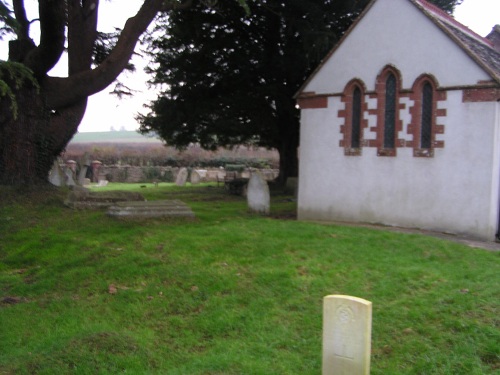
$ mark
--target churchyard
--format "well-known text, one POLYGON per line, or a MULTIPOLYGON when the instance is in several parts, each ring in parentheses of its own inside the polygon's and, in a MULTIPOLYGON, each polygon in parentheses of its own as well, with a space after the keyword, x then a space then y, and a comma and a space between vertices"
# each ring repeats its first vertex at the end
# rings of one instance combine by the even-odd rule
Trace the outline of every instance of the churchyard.
POLYGON ((500 372, 500 253, 470 247, 435 237, 371 228, 296 221, 294 197, 271 187, 270 209, 260 213, 249 211, 245 197, 229 194, 215 183, 180 186, 173 184, 110 184, 92 190, 109 194, 116 190, 142 195, 148 201, 178 200, 188 205, 196 217, 182 218, 123 219, 107 215, 105 210, 72 209, 63 204, 70 190, 62 189, 22 191, 0 187, 0 374, 222 374, 321 374, 323 298, 329 294, 355 296, 372 302, 371 353, 371 374, 494 374, 500 372))

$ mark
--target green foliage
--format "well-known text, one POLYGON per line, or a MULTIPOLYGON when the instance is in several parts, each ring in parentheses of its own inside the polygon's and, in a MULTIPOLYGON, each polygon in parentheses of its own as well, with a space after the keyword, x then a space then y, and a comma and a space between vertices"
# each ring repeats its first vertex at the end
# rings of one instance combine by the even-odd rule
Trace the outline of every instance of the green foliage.
POLYGON ((7 374, 188 374, 292 374, 311 375, 321 373, 322 298, 329 294, 350 294, 373 301, 372 375, 402 374, 453 375, 496 374, 500 365, 500 340, 498 315, 499 253, 488 252, 437 238, 357 227, 310 223, 278 219, 292 216, 296 206, 282 195, 272 195, 271 218, 249 215, 244 198, 228 195, 219 187, 205 185, 193 188, 161 184, 159 188, 111 184, 102 189, 125 189, 139 192, 149 199, 179 199, 191 206, 198 218, 194 221, 149 220, 141 222, 119 221, 99 212, 69 210, 61 204, 64 195, 42 191, 28 195, 2 189, 0 196, 0 337, 0 369, 7 374))
POLYGON ((244 12, 236 2, 218 2, 210 9, 200 4, 187 11, 171 15, 161 31, 161 37, 151 41, 153 48, 152 55, 156 63, 154 83, 166 84, 167 90, 151 104, 152 114, 141 118, 141 132, 155 131, 170 144, 183 147, 195 142, 208 149, 244 143, 276 148, 282 152, 283 143, 298 141, 299 112, 295 107, 293 95, 319 61, 340 37, 368 1, 352 2, 327 2, 315 0, 295 0, 286 2, 252 0, 247 2, 249 13, 244 12))
POLYGON ((434 4, 450 14, 452 14, 456 6, 460 5, 463 1, 464 0, 428 0, 429 2, 434 4))
POLYGON ((163 173, 159 167, 149 167, 144 169, 143 173, 146 180, 150 182, 155 181, 160 182, 158 181, 169 182, 173 182, 173 174, 171 170, 168 170, 163 173))
POLYGON ((4 0, 0 0, 0 41, 7 34, 15 33, 19 26, 19 25, 16 19, 12 17, 13 12, 10 9, 6 4, 4 0))
POLYGON ((245 165, 243 164, 227 164, 225 165, 225 169, 226 171, 243 172, 245 168, 245 165))
POLYGON ((17 103, 14 91, 20 89, 23 85, 30 84, 38 89, 39 85, 31 70, 24 65, 20 63, 0 60, 0 97, 7 97, 11 104, 10 108, 14 117, 17 117, 18 110, 17 103))
MULTIPOLYGON (((248 144, 276 148, 282 157, 282 163, 288 163, 286 174, 293 175, 293 169, 297 167, 296 152, 299 136, 299 111, 292 97, 325 55, 338 41, 369 1, 279 0, 248 0, 246 13, 237 2, 217 1, 209 9, 201 3, 187 11, 170 15, 151 42, 152 48, 151 54, 156 64, 151 70, 154 74, 153 82, 166 88, 159 97, 150 104, 151 111, 149 115, 139 117, 142 133, 155 132, 169 144, 184 147, 192 143, 198 143, 208 149, 237 144, 248 144)), ((449 11, 457 0, 434 1, 449 11)))

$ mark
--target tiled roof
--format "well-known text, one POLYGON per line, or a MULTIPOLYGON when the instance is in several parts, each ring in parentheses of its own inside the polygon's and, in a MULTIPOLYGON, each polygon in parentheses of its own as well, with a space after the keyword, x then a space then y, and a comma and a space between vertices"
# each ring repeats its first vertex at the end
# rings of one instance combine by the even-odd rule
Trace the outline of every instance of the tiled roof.
POLYGON ((494 78, 497 83, 500 83, 500 53, 495 49, 492 41, 486 38, 480 36, 468 28, 434 5, 424 0, 410 0, 418 7, 435 23, 459 45, 473 59, 494 78))

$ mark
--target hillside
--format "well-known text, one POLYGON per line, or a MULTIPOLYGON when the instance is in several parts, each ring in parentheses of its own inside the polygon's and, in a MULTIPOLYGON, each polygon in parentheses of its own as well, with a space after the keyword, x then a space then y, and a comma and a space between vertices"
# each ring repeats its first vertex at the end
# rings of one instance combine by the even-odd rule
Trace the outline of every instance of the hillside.
POLYGON ((144 136, 135 131, 109 131, 107 132, 87 132, 77 133, 73 138, 69 144, 86 143, 162 143, 158 138, 144 136))

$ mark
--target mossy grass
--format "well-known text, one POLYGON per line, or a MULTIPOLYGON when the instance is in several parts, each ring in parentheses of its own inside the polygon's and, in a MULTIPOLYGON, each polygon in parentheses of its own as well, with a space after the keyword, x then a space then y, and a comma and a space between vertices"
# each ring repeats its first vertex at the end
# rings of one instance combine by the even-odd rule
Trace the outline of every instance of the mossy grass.
POLYGON ((499 296, 500 254, 472 248, 438 238, 358 227, 292 221, 295 204, 293 199, 274 189, 270 217, 248 213, 245 198, 230 195, 214 184, 181 187, 163 183, 159 186, 111 184, 102 191, 117 189, 141 192, 147 199, 180 199, 189 205, 197 216, 196 220, 117 220, 100 211, 71 210, 62 204, 66 191, 54 190, 21 192, 1 187, 0 213, 0 374, 267 374, 319 374, 321 370, 321 343, 322 299, 327 294, 349 294, 373 301, 372 374, 495 374, 500 370, 499 296))

